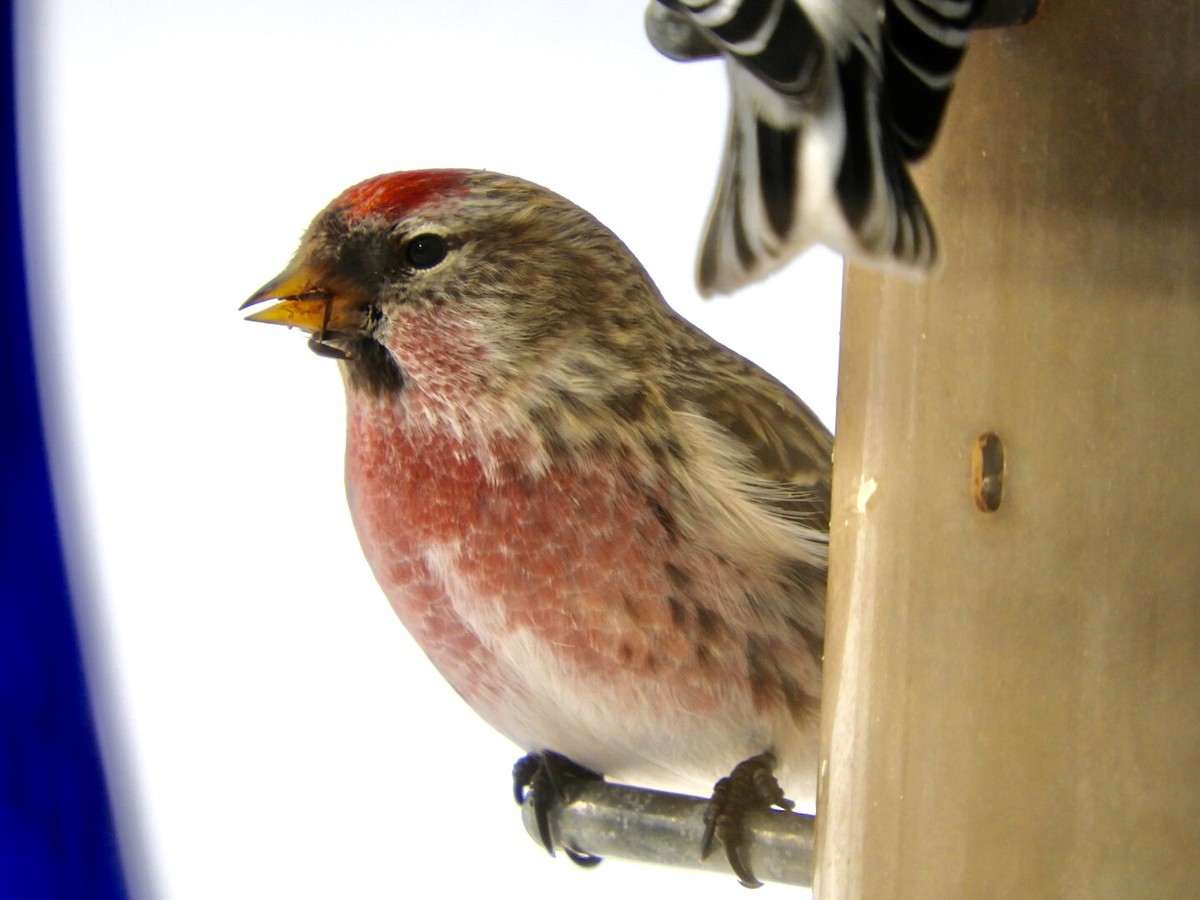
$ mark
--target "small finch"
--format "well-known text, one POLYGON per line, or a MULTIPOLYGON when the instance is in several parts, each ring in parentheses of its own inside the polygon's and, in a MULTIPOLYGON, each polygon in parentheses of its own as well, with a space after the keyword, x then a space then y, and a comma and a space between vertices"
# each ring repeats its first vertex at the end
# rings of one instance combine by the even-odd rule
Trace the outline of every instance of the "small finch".
POLYGON ((652 0, 646 13, 646 31, 654 47, 673 60, 725 58, 731 93, 727 144, 698 264, 697 279, 702 294, 729 293, 778 269, 813 243, 823 243, 842 253, 872 263, 920 270, 933 264, 937 253, 933 226, 905 167, 925 154, 936 135, 980 0, 652 0))
POLYGON ((627 783, 671 789, 705 787, 747 757, 773 763, 790 793, 811 794, 814 784, 826 568, 832 438, 811 411, 783 385, 675 315, 630 250, 592 216, 554 193, 523 180, 484 171, 430 170, 382 175, 347 189, 313 220, 289 266, 246 302, 280 301, 249 318, 307 329, 313 351, 339 360, 347 406, 346 484, 350 509, 365 556, 394 610, 450 684, 484 719, 538 760, 560 759, 627 783))

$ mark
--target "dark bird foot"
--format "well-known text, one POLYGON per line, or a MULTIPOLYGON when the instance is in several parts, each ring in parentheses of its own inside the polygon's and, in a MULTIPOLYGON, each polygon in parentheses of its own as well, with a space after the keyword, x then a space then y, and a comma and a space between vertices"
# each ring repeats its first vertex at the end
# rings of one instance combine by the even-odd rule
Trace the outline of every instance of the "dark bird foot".
MULTIPOLYGON (((530 796, 541 841, 551 856, 555 855, 549 822, 549 812, 557 804, 565 804, 573 799, 572 783, 581 780, 602 780, 603 776, 573 762, 560 754, 546 751, 539 753, 530 753, 518 760, 513 769, 513 789, 516 802, 523 805, 530 796)), ((603 858, 580 852, 564 845, 563 850, 575 864, 585 868, 593 868, 601 863, 603 858)))
POLYGON ((704 817, 706 826, 701 847, 701 858, 707 858, 712 850, 714 837, 719 838, 724 845, 729 863, 742 885, 748 888, 757 888, 761 885, 742 856, 745 840, 743 825, 746 814, 755 809, 769 810, 775 808, 791 811, 795 803, 786 798, 773 773, 776 761, 772 753, 766 752, 739 763, 728 776, 717 782, 704 817))

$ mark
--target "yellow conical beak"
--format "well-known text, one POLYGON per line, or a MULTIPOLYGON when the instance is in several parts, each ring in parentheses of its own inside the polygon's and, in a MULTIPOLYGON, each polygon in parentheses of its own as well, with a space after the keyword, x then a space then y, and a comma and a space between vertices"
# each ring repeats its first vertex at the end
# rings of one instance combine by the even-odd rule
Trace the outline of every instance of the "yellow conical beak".
POLYGON ((258 290, 241 305, 241 309, 269 300, 279 301, 274 305, 247 316, 247 320, 296 327, 312 333, 308 346, 318 355, 340 359, 350 358, 348 352, 326 341, 327 336, 334 338, 358 332, 361 328, 361 307, 344 294, 330 288, 318 274, 302 262, 293 261, 281 274, 258 290))
POLYGON ((323 331, 330 327, 334 307, 338 305, 334 294, 322 288, 307 267, 293 264, 258 290, 238 308, 243 309, 270 300, 282 301, 272 306, 247 316, 247 320, 298 327, 311 332, 323 331))
POLYGON ((326 319, 327 312, 331 314, 334 306, 332 298, 326 296, 316 297, 306 297, 302 295, 283 300, 275 305, 246 316, 245 320, 296 327, 312 332, 328 330, 331 317, 326 319))

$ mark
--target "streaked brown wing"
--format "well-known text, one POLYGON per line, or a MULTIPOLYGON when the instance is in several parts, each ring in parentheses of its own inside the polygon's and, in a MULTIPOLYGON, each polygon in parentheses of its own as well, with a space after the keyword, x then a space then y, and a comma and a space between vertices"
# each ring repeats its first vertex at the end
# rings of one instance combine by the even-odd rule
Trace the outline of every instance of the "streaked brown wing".
POLYGON ((725 387, 714 390, 711 385, 696 385, 689 397, 713 421, 728 429, 750 450, 759 474, 764 480, 795 488, 779 504, 792 515, 797 515, 807 524, 827 531, 829 519, 833 437, 811 410, 792 392, 753 364, 734 357, 726 363, 733 371, 720 384, 737 386, 735 390, 725 387))

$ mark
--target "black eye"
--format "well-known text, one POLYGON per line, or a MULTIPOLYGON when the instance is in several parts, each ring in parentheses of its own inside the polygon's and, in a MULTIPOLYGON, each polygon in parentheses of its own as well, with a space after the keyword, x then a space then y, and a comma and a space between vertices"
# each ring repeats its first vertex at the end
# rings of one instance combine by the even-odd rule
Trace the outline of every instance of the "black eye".
POLYGON ((416 269, 427 269, 436 265, 444 259, 448 251, 446 240, 440 235, 428 233, 415 236, 409 241, 405 249, 405 253, 408 263, 416 269))

